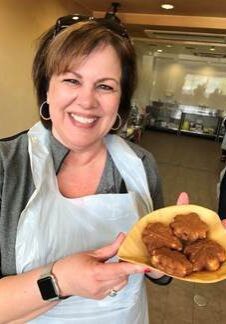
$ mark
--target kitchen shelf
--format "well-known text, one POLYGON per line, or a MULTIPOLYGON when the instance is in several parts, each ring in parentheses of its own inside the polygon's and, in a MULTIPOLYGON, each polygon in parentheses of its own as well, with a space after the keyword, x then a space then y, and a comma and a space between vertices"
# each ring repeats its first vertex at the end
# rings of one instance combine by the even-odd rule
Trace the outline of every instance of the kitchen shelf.
POLYGON ((160 130, 164 131, 173 132, 178 132, 178 128, 172 127, 167 127, 155 126, 151 126, 152 129, 158 130, 162 131, 160 130))
POLYGON ((209 108, 205 107, 200 107, 192 106, 161 103, 158 102, 157 106, 154 101, 152 106, 148 106, 146 110, 147 112, 146 128, 177 133, 178 135, 183 134, 195 136, 200 136, 208 138, 217 140, 221 140, 223 136, 224 129, 222 127, 222 117, 219 110, 209 108))
POLYGON ((189 134, 193 135, 192 134, 194 135, 203 136, 215 139, 217 137, 213 134, 203 133, 204 132, 196 131, 190 131, 182 130, 179 132, 185 134, 189 134))

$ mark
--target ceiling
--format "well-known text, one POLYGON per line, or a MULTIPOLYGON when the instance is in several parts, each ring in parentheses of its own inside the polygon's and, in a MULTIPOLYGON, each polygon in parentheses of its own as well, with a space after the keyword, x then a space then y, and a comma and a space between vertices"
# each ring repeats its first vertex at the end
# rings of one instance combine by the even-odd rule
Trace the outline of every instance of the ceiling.
MULTIPOLYGON (((208 55, 214 57, 226 56, 226 0, 164 0, 121 0, 117 15, 126 26, 131 36, 137 43, 142 42, 148 46, 151 51, 162 49, 164 52, 190 54, 199 53, 208 55), (164 3, 174 4, 173 10, 165 10, 160 7, 164 3), (148 37, 145 30, 159 31, 162 32, 154 35, 150 31, 148 37), (203 37, 203 32, 206 37, 203 37), (215 37, 217 35, 222 37, 215 37)), ((107 9, 111 7, 112 1, 104 0, 74 0, 74 2, 96 17, 103 17, 107 9)))
MULTIPOLYGON (((170 0, 166 1, 162 0, 122 0, 117 2, 121 3, 120 12, 133 13, 158 14, 166 14, 166 10, 160 8, 161 4, 166 3, 174 4, 175 8, 170 11, 170 15, 198 16, 217 17, 226 17, 226 1, 222 0, 191 0, 187 1, 179 0, 170 0)), ((106 8, 109 7, 112 1, 104 0, 75 0, 75 2, 79 3, 88 9, 94 11, 106 11, 106 8)))

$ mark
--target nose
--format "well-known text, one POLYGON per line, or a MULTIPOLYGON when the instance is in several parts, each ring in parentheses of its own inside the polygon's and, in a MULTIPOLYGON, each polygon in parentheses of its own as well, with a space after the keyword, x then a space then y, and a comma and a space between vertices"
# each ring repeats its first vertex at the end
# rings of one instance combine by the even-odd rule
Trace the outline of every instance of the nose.
POLYGON ((97 104, 97 100, 95 91, 96 90, 91 87, 85 86, 81 86, 83 87, 80 87, 77 93, 76 99, 76 103, 81 107, 84 109, 91 109, 96 108, 97 104))

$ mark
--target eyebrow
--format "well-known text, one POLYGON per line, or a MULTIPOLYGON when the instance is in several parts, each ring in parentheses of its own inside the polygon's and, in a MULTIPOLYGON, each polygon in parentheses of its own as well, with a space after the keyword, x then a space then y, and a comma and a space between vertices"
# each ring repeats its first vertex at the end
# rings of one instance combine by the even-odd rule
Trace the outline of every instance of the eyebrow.
POLYGON ((114 81, 116 84, 120 84, 120 82, 114 78, 107 77, 105 78, 99 79, 98 82, 109 81, 109 80, 114 81))
MULTIPOLYGON (((105 77, 105 78, 98 79, 97 83, 98 82, 110 81, 108 80, 113 81, 118 85, 120 84, 120 82, 114 78, 109 77, 105 77)), ((77 77, 77 78, 82 79, 82 77, 79 73, 72 71, 68 70, 64 72, 67 73, 71 73, 77 77)))

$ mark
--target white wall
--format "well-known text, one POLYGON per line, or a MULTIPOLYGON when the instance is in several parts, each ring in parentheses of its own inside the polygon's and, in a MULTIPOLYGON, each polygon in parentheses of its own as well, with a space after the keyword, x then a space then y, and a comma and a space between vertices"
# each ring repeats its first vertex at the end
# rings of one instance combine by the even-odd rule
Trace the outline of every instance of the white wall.
MULTIPOLYGON (((201 105, 226 111, 226 63, 209 62, 204 60, 200 61, 181 59, 175 55, 175 58, 159 57, 154 58, 154 63, 151 68, 148 63, 142 66, 143 73, 140 73, 141 78, 139 86, 140 90, 138 95, 145 99, 150 94, 149 100, 145 100, 148 105, 149 101, 158 100, 166 102, 175 102, 187 105, 201 105), (189 91, 185 89, 186 84, 189 89, 189 91), (187 82, 192 78, 196 79, 192 81, 187 82), (146 91, 146 97, 142 92, 146 91), (200 84, 196 84, 197 81, 200 84), (144 85, 142 90, 142 84, 144 85)), ((153 55, 148 57, 153 59, 153 55)))
POLYGON ((38 110, 31 80, 31 69, 34 51, 36 45, 35 41, 50 25, 54 24, 57 18, 64 15, 75 12, 86 13, 82 7, 72 0, 40 0, 36 1, 28 0, 0 0, 0 42, 1 46, 0 55, 0 137, 5 137, 28 128, 38 119, 38 110))
POLYGON ((152 85, 153 79, 152 81, 153 61, 153 56, 144 55, 138 54, 137 58, 138 70, 138 83, 137 88, 134 94, 134 100, 138 107, 140 108, 141 112, 144 111, 146 106, 149 102, 151 95, 152 85))
POLYGON ((226 115, 226 58, 206 57, 196 56, 189 53, 184 53, 183 48, 176 48, 177 53, 173 53, 172 49, 159 53, 156 51, 157 47, 152 46, 147 42, 135 38, 133 39, 138 59, 139 77, 138 87, 134 96, 134 100, 142 110, 149 104, 156 100, 160 100, 164 102, 169 102, 195 106, 200 105, 222 110, 224 115, 226 115), (189 86, 190 90, 188 91, 189 86))

